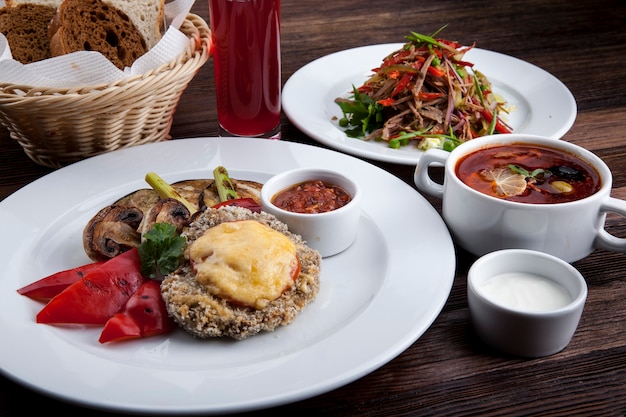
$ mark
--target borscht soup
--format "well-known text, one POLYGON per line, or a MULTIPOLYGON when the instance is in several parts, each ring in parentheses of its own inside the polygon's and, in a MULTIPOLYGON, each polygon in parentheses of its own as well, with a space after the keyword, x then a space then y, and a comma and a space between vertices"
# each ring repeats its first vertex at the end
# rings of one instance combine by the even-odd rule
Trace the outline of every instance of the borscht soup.
POLYGON ((553 148, 521 143, 513 143, 482 148, 460 158, 457 162, 455 172, 458 178, 471 188, 487 195, 506 200, 523 203, 540 204, 563 203, 583 199, 597 192, 601 187, 601 179, 597 170, 585 161, 567 152, 553 148))

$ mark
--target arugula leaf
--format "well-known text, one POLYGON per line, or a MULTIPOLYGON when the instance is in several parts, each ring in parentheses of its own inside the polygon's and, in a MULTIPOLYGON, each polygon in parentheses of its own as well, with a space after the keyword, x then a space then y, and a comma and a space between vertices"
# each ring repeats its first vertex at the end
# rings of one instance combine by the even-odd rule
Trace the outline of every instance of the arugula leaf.
POLYGON ((182 257, 186 242, 186 238, 176 234, 176 227, 168 223, 156 223, 153 228, 143 235, 143 240, 138 249, 141 262, 142 274, 153 279, 160 279, 176 269, 179 265, 182 257))
POLYGON ((367 95, 359 93, 357 88, 353 86, 353 100, 340 100, 336 101, 343 113, 344 118, 339 121, 340 125, 347 127, 352 127, 345 131, 347 136, 355 138, 363 138, 370 132, 382 127, 384 123, 383 106, 375 101, 367 95))

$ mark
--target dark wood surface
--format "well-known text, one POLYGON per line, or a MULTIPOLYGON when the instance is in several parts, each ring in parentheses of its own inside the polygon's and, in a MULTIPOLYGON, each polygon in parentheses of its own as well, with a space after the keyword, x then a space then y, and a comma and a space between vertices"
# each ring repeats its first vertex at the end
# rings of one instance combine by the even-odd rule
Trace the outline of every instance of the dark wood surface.
MULTIPOLYGON (((574 264, 588 280, 588 300, 577 332, 566 350, 547 358, 529 359, 510 357, 491 350, 476 339, 470 325, 466 296, 466 271, 476 258, 458 249, 455 283, 444 309, 430 329, 407 350, 381 368, 348 385, 310 399, 253 414, 265 416, 283 412, 287 415, 379 416, 526 415, 585 415, 626 416, 626 255, 599 251, 574 264)), ((577 100, 578 114, 574 126, 562 139, 589 148, 605 160, 614 174, 613 196, 626 199, 626 3, 620 1, 514 0, 495 2, 475 0, 457 1, 449 0, 429 1, 401 0, 370 2, 343 0, 324 2, 312 0, 291 0, 281 4, 283 82, 305 64, 324 55, 352 47, 389 42, 402 42, 410 30, 429 34, 448 23, 444 37, 520 58, 547 70, 565 83, 577 100)), ((217 129, 211 61, 202 68, 181 99, 171 132, 173 138, 216 136, 217 129)), ((0 128, 0 200, 50 171, 31 162, 4 128, 0 128)), ((38 412, 49 414, 82 413, 84 409, 40 395, 0 376, 0 416, 20 416, 38 412)), ((283 140, 316 144, 283 117, 283 140)), ((413 167, 369 161, 411 183, 413 167)), ((610 214, 606 228, 617 236, 626 237, 626 221, 610 214)), ((192 10, 209 21, 206 1, 200 0, 192 10)), ((90 410, 88 415, 103 416, 108 413, 90 410)), ((429 200, 439 211, 441 202, 429 200)), ((150 381, 146 381, 141 389, 150 389, 150 381)), ((16 239, 3 234, 2 239, 16 239)))

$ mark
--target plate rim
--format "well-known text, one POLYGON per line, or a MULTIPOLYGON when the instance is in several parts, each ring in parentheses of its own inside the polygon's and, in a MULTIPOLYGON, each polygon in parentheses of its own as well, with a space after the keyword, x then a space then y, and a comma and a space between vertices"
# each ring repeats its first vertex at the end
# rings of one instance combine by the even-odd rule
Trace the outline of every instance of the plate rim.
MULTIPOLYGON (((299 391, 290 392, 286 395, 277 394, 273 397, 246 402, 239 405, 223 405, 219 407, 213 407, 209 404, 192 407, 177 405, 169 408, 159 405, 152 408, 90 398, 79 398, 61 389, 43 388, 29 376, 24 376, 12 366, 7 366, 7 355, 0 355, 0 372, 9 378, 38 392, 78 405, 117 411, 161 413, 201 413, 205 414, 248 411, 280 405, 313 397, 340 387, 354 381, 386 364, 405 350, 418 339, 432 324, 441 312, 452 289, 456 264, 455 251, 451 237, 441 218, 429 202, 414 189, 397 177, 367 162, 339 152, 305 144, 283 141, 269 141, 253 138, 225 138, 205 137, 197 138, 179 139, 134 147, 90 158, 53 172, 36 180, 12 194, 0 202, 0 212, 4 212, 7 207, 35 192, 41 187, 48 186, 49 182, 65 175, 74 174, 82 169, 90 169, 94 162, 102 163, 115 160, 117 164, 126 157, 161 148, 168 149, 178 144, 194 149, 212 141, 218 143, 218 153, 233 148, 236 140, 239 147, 249 145, 281 148, 292 153, 296 156, 307 155, 306 163, 299 161, 301 165, 312 164, 309 154, 322 155, 339 163, 351 162, 357 166, 362 167, 388 181, 394 182, 405 190, 409 198, 425 210, 425 214, 433 219, 426 227, 434 227, 445 234, 440 236, 439 247, 445 249, 448 264, 444 266, 437 266, 436 271, 440 276, 438 282, 439 288, 437 292, 443 295, 429 309, 431 313, 428 318, 412 328, 412 334, 386 347, 383 354, 362 363, 359 369, 349 375, 344 374, 333 379, 316 383, 299 391)), ((45 339, 51 337, 48 331, 35 330, 40 338, 45 339)), ((7 320, 0 315, 0 328, 7 327, 7 320)), ((9 287, 6 277, 0 284, 0 288, 9 287)), ((10 296, 6 292, 0 293, 0 300, 6 299, 10 296)), ((385 291, 395 291, 392 285, 385 284, 385 291)), ((3 303, 0 303, 0 312, 4 310, 3 303)), ((20 281, 10 281, 14 286, 20 281)), ((108 193, 110 188, 101 191, 108 193)), ((0 219, 0 224, 6 222, 0 219)))

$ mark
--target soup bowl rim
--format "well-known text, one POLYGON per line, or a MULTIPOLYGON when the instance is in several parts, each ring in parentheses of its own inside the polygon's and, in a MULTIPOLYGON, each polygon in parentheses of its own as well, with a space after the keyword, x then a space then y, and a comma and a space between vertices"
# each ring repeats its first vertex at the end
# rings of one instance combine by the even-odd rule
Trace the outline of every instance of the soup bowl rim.
POLYGON ((448 157, 445 166, 444 186, 446 181, 451 181, 473 195, 515 207, 521 207, 540 210, 548 206, 570 206, 584 204, 591 199, 600 198, 609 193, 612 186, 612 174, 607 164, 598 156, 581 146, 561 140, 557 140, 537 135, 521 134, 497 134, 477 138, 464 143, 453 150, 448 157), (600 179, 600 188, 594 193, 582 198, 566 202, 546 203, 530 203, 507 200, 486 194, 474 189, 462 181, 456 174, 456 167, 460 159, 465 156, 482 149, 505 145, 513 145, 515 144, 537 145, 557 151, 563 151, 581 160, 598 172, 600 179))

